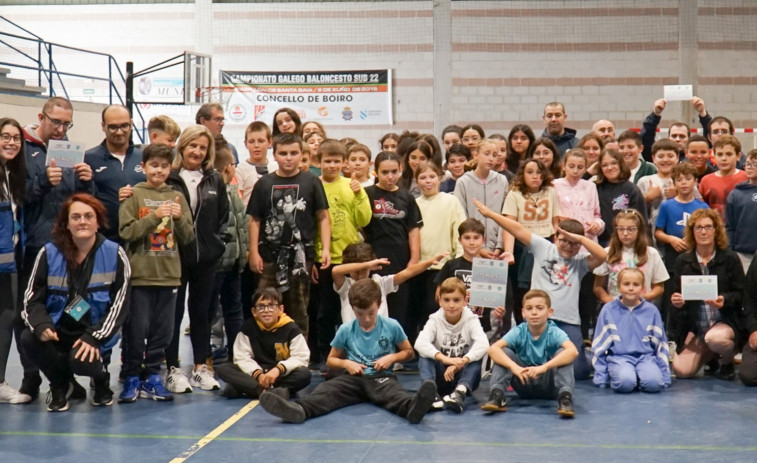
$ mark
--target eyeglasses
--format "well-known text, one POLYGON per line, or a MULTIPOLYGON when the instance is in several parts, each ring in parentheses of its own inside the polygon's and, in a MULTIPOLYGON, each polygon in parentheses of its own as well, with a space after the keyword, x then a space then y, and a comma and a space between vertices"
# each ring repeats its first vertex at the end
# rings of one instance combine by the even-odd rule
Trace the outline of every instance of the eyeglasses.
POLYGON ((10 142, 11 140, 16 143, 20 143, 22 139, 20 135, 17 135, 13 136, 7 133, 3 133, 1 134, 0 135, 0 139, 5 142, 10 142))
POLYGON ((713 231, 715 229, 714 225, 705 225, 701 226, 695 226, 693 227, 695 232, 705 232, 703 231, 709 232, 713 231))
POLYGON ((628 233, 632 234, 637 232, 639 228, 635 227, 617 227, 616 230, 621 234, 628 233))
POLYGON ((276 310, 279 306, 276 304, 256 304, 254 307, 255 312, 271 312, 276 310))
POLYGON ((564 246, 577 247, 581 246, 581 243, 579 242, 574 242, 561 238, 557 241, 564 246))
POLYGON ((112 133, 116 133, 120 130, 124 132, 130 131, 129 130, 131 126, 131 123, 123 123, 125 124, 115 125, 107 125, 106 127, 108 131, 112 133))
POLYGON ((729 129, 714 129, 716 130, 712 130, 710 133, 714 135, 724 135, 729 134, 731 133, 729 129))
POLYGON ((90 213, 82 214, 74 213, 76 214, 71 214, 69 217, 69 221, 77 223, 83 220, 88 223, 93 221, 96 219, 96 215, 94 213, 90 213))
POLYGON ((74 126, 73 122, 62 121, 58 119, 50 118, 47 114, 43 112, 43 116, 47 118, 51 123, 54 127, 62 127, 66 130, 70 129, 74 126))
MULTIPOLYGON (((757 164, 755 163, 745 163, 745 168, 757 168, 757 164)), ((8 140, 5 140, 5 136, 2 139, 6 141, 8 140)), ((4 135, 6 134, 2 134, 4 135)))

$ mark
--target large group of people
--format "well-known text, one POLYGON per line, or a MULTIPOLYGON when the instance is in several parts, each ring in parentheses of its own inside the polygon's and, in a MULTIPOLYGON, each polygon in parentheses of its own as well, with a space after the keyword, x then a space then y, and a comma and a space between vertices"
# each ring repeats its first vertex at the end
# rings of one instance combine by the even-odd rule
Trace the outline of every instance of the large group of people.
POLYGON ((19 404, 36 400, 45 376, 49 382, 48 411, 61 411, 88 395, 75 376, 91 377, 93 406, 110 406, 116 399, 108 369, 115 344, 121 344, 119 403, 128 404, 142 397, 165 402, 196 387, 230 397, 254 397, 270 413, 294 424, 357 402, 370 401, 417 424, 428 411, 446 408, 461 413, 469 396, 491 372, 489 399, 480 407, 487 412, 507 411, 509 386, 520 396, 556 399, 559 416, 572 417, 575 380, 588 380, 618 392, 656 392, 703 371, 730 382, 738 372, 743 385, 757 385, 757 238, 751 228, 757 213, 757 149, 744 153, 729 118, 711 117, 700 97, 691 99, 705 134, 694 136, 686 123, 674 122, 664 137, 654 140, 667 101, 656 100, 640 131, 616 132, 612 121, 600 120, 582 137, 566 126, 566 106, 556 101, 544 105, 544 130, 538 137, 529 125, 517 124, 506 134, 487 134, 477 123, 447 126, 439 136, 407 131, 380 136, 376 152, 356 139, 332 139, 318 121, 303 121, 293 108, 278 109, 270 125, 256 120, 245 129, 246 157, 223 137, 223 105, 209 102, 197 111, 196 124, 183 129, 167 116, 154 117, 148 125, 149 144, 137 146, 131 141, 132 120, 126 107, 111 104, 102 111, 103 140, 72 167, 61 167, 46 153, 50 140, 64 140, 73 124, 73 105, 63 97, 52 97, 44 105, 36 123, 23 127, 12 117, 0 120, 0 402, 19 404), (499 302, 483 308, 470 303, 475 258, 507 261, 507 290, 499 302), (415 395, 403 390, 394 373, 417 355, 421 383, 415 395), (18 390, 4 379, 14 335, 24 374, 18 390), (190 369, 179 364, 183 313, 189 314, 190 369), (297 395, 317 373, 327 378, 308 394, 297 395), (217 330, 228 347, 222 350, 210 342, 217 330))

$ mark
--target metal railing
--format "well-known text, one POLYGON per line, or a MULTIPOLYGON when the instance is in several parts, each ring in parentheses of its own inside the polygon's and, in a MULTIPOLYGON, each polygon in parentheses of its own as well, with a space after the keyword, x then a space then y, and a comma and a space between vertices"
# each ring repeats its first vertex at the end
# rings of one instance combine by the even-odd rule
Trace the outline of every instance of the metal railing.
MULTIPOLYGON (((126 87, 126 80, 115 58, 109 54, 49 42, 0 15, 0 67, 7 67, 15 71, 14 76, 29 82, 36 82, 37 87, 46 87, 45 91, 50 97, 58 95, 74 101, 85 101, 104 104, 124 104, 125 93, 118 90, 126 87), (8 32, 14 28, 16 33, 8 32)), ((138 106, 134 106, 135 112, 131 118, 141 121, 141 127, 146 124, 138 106)), ((140 131, 134 130, 140 142, 144 142, 144 134, 140 131)))

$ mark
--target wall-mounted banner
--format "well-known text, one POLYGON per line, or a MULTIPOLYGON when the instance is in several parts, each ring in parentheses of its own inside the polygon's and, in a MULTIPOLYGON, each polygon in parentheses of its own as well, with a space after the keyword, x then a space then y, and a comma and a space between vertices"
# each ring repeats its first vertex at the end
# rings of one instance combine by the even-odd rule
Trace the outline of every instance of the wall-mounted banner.
POLYGON ((288 107, 294 109, 303 121, 313 120, 329 125, 391 125, 393 121, 392 107, 391 70, 359 70, 355 71, 317 72, 267 72, 221 71, 220 81, 224 95, 223 100, 226 105, 226 117, 235 122, 262 120, 270 125, 274 113, 281 108, 288 107))

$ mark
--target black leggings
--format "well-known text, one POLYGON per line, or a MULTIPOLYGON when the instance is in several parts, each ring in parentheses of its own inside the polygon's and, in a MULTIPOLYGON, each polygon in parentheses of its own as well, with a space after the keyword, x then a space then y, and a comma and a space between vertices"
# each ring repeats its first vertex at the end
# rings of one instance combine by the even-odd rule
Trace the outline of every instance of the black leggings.
POLYGON ((34 334, 26 328, 21 337, 21 341, 26 352, 48 379, 52 388, 62 388, 69 382, 73 375, 88 376, 93 378, 96 383, 105 383, 109 379, 107 371, 102 361, 98 359, 92 362, 84 361, 74 358, 76 353, 79 349, 73 349, 72 346, 79 337, 65 337, 59 332, 60 340, 43 342, 34 334))

